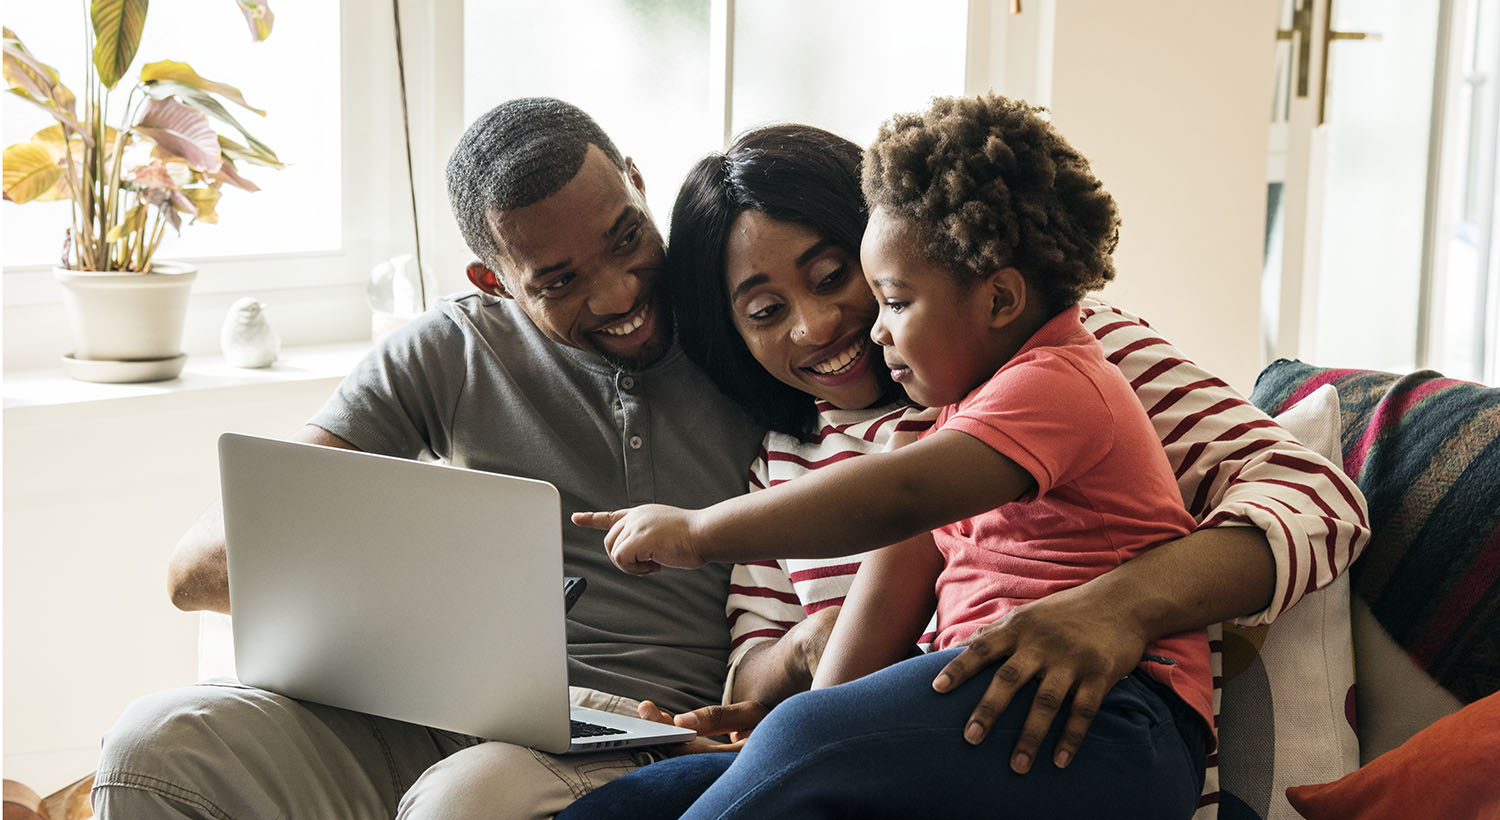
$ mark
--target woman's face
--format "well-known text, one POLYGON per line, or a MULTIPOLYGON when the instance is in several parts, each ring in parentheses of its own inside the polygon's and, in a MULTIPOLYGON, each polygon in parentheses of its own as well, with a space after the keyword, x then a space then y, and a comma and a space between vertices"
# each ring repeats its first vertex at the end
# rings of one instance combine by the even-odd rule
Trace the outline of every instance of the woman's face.
POLYGON ((857 256, 803 225, 775 220, 755 210, 743 211, 732 224, 726 250, 726 287, 736 328, 756 361, 778 380, 843 409, 862 409, 878 403, 888 391, 888 373, 868 334, 879 309, 864 279, 857 256))

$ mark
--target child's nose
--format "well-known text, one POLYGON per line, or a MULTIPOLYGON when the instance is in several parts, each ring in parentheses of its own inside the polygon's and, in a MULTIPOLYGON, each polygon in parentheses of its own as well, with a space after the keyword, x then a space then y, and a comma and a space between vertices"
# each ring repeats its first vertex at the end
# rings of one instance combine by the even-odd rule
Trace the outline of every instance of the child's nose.
POLYGON ((877 315, 876 319, 871 328, 870 333, 870 338, 877 344, 883 347, 890 345, 890 335, 883 323, 884 310, 881 310, 877 315))

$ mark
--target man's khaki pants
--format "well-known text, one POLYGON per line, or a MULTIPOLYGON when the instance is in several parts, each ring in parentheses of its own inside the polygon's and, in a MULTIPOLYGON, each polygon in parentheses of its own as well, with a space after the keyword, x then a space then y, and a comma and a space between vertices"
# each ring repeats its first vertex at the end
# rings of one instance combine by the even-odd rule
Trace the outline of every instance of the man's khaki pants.
MULTIPOLYGON (((92 798, 96 815, 104 820, 212 818, 216 820, 381 819, 549 818, 593 789, 656 758, 649 749, 560 756, 288 698, 229 682, 215 682, 154 694, 133 702, 105 738, 92 798)), ((634 715, 636 701, 576 687, 569 691, 574 704, 634 715)))

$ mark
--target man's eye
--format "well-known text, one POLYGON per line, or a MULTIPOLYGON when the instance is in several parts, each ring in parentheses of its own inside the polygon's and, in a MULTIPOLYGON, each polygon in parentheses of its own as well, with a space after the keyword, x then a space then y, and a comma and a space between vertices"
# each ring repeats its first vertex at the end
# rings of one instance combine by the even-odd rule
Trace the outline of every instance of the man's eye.
POLYGON ((541 290, 554 293, 559 292, 567 287, 576 277, 576 273, 566 273, 551 280, 541 287, 541 290))
POLYGON ((636 242, 641 232, 641 226, 637 224, 629 229, 621 238, 616 248, 623 249, 628 248, 636 242))

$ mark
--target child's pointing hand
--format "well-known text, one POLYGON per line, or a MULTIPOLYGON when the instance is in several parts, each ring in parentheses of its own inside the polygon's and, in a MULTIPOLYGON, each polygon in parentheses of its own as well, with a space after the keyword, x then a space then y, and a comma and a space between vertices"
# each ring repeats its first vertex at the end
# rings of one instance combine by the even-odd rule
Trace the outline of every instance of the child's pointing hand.
POLYGON ((694 512, 664 505, 653 504, 611 512, 577 512, 571 517, 574 524, 595 529, 607 529, 604 544, 613 563, 626 573, 642 575, 658 571, 664 566, 691 569, 700 568, 705 562, 694 542, 694 512))

